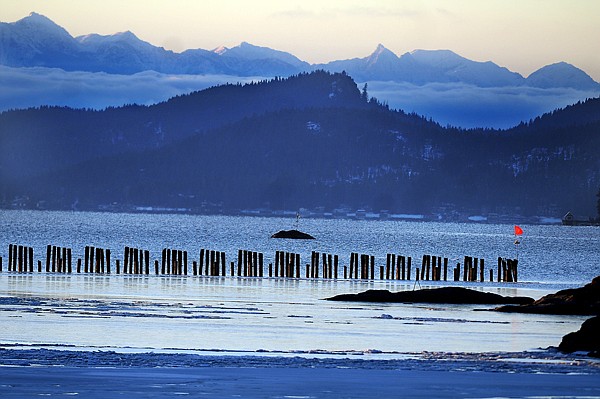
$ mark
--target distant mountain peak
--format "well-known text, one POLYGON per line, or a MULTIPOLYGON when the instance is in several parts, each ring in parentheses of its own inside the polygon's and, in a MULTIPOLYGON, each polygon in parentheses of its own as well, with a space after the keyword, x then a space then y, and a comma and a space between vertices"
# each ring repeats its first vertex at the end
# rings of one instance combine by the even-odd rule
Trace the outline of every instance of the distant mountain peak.
POLYGON ((35 12, 32 12, 26 17, 16 22, 24 22, 42 24, 46 24, 54 26, 58 26, 57 24, 50 19, 43 15, 35 12))
POLYGON ((230 48, 224 48, 219 52, 215 51, 215 53, 223 56, 248 60, 276 60, 279 62, 284 62, 296 68, 304 68, 308 67, 308 64, 289 53, 283 51, 272 49, 268 47, 258 46, 244 41, 237 46, 230 48))
POLYGON ((398 58, 396 54, 391 51, 381 44, 380 43, 372 54, 367 57, 367 64, 372 65, 376 63, 384 62, 386 63, 393 62, 397 62, 398 58))
POLYGON ((212 50, 212 52, 218 54, 218 55, 222 55, 228 51, 229 51, 229 48, 224 46, 220 46, 212 50))
POLYGON ((589 89, 600 89, 600 84, 596 82, 586 73, 582 70, 566 62, 558 62, 553 64, 547 65, 537 70, 527 77, 526 82, 529 86, 544 88, 559 87, 571 87, 584 90, 589 89))
POLYGON ((390 55, 392 55, 397 57, 395 53, 394 53, 383 45, 384 44, 379 43, 376 48, 374 52, 370 55, 392 54, 390 55))
POLYGON ((41 34, 56 34, 58 33, 63 36, 67 36, 71 37, 69 33, 63 28, 47 17, 41 14, 35 12, 31 12, 28 16, 21 19, 11 24, 12 25, 17 26, 26 27, 26 29, 39 32, 41 34))

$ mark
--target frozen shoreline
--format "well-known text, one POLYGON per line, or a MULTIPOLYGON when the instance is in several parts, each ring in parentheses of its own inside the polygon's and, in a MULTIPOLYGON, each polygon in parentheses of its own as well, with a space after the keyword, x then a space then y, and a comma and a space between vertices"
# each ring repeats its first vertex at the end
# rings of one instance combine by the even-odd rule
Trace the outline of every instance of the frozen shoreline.
POLYGON ((82 351, 35 349, 0 349, 0 396, 12 398, 45 395, 57 396, 72 395, 87 397, 159 397, 175 395, 213 397, 273 397, 306 398, 361 397, 467 397, 471 398, 524 397, 532 396, 581 398, 600 397, 600 361, 575 355, 563 355, 551 349, 533 352, 503 353, 420 353, 404 360, 369 360, 340 358, 334 359, 302 357, 236 356, 204 356, 191 354, 119 353, 111 351, 82 351))

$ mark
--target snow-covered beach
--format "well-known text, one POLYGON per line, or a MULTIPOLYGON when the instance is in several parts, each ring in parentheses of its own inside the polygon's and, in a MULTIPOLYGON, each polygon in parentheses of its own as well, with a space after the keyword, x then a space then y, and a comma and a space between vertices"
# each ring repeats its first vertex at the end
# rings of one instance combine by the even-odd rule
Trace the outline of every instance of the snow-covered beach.
POLYGON ((377 360, 252 356, 206 356, 178 354, 140 353, 120 353, 109 351, 82 352, 62 350, 24 349, 6 349, 0 351, 0 396, 8 398, 25 398, 43 396, 72 396, 96 398, 118 397, 137 398, 182 396, 189 397, 316 398, 387 398, 391 397, 484 398, 524 398, 528 397, 585 398, 600 397, 600 363, 575 355, 565 356, 550 350, 531 353, 435 353, 415 354, 404 360, 377 360))

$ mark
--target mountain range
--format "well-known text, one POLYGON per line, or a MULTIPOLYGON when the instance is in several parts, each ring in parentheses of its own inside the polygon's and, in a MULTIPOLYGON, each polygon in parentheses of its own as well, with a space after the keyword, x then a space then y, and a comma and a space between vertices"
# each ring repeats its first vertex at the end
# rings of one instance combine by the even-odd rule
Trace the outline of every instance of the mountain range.
POLYGON ((417 85, 432 83, 461 83, 482 87, 527 86, 537 88, 571 88, 579 90, 600 90, 600 85, 582 70, 565 62, 561 62, 543 67, 526 78, 492 62, 478 62, 467 59, 449 50, 417 50, 398 56, 380 44, 368 57, 334 61, 323 64, 310 64, 289 53, 257 46, 244 42, 233 48, 220 47, 214 50, 192 49, 177 53, 153 45, 140 39, 130 31, 105 36, 96 34, 73 37, 63 28, 44 16, 36 13, 32 14, 14 23, 0 23, 0 64, 11 67, 41 67, 58 68, 68 71, 104 72, 114 74, 131 74, 150 70, 167 74, 223 74, 237 76, 283 77, 319 69, 335 72, 345 72, 360 82, 371 81, 384 81, 405 82, 417 85))
POLYGON ((191 93, 151 106, 132 105, 98 111, 55 107, 0 112, 0 204, 7 206, 59 209, 132 209, 136 206, 183 208, 196 212, 234 212, 244 209, 296 210, 301 209, 352 209, 440 215, 441 220, 453 220, 463 214, 543 216, 560 217, 570 210, 577 215, 595 215, 596 194, 600 185, 600 99, 592 99, 547 114, 508 130, 449 128, 412 113, 394 110, 367 95, 348 74, 317 71, 246 84, 229 84, 191 93))

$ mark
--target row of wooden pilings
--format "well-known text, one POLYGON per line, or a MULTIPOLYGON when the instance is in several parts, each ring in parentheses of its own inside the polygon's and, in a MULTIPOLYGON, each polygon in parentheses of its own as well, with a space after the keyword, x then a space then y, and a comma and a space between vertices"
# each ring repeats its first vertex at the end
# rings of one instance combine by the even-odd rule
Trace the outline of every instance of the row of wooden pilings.
MULTIPOLYGON (((225 252, 201 248, 197 260, 192 260, 192 268, 188 270, 189 261, 188 252, 180 249, 163 248, 160 259, 150 263, 150 251, 125 245, 123 255, 123 263, 117 258, 113 269, 111 263, 111 250, 92 246, 85 246, 84 259, 78 259, 74 270, 71 248, 49 245, 46 250, 45 273, 62 273, 119 274, 148 275, 152 273, 159 275, 227 276, 227 265, 225 252)), ((310 264, 305 265, 304 278, 339 279, 341 269, 338 255, 312 251, 310 264)), ((238 250, 237 263, 232 261, 229 265, 229 275, 240 277, 265 277, 264 253, 246 250, 238 250)), ((295 278, 302 278, 301 254, 283 251, 276 251, 274 260, 276 264, 268 263, 268 277, 295 278)), ((28 246, 9 244, 8 271, 24 273, 42 272, 44 268, 40 259, 34 265, 34 249, 28 246)), ((449 258, 431 255, 423 255, 421 266, 414 269, 415 281, 448 281, 449 258)), ((375 256, 369 254, 350 253, 349 266, 343 266, 343 279, 376 280, 375 256)), ((411 280, 412 257, 387 253, 385 266, 379 266, 379 280, 411 280)), ((468 282, 485 281, 485 260, 465 255, 462 265, 459 261, 454 268, 452 277, 453 281, 461 281, 468 282)), ((498 257, 496 281, 511 282, 518 282, 518 260, 498 257)), ((489 268, 489 282, 494 281, 494 270, 489 268)), ((0 257, 0 273, 2 270, 2 257, 0 257)))

